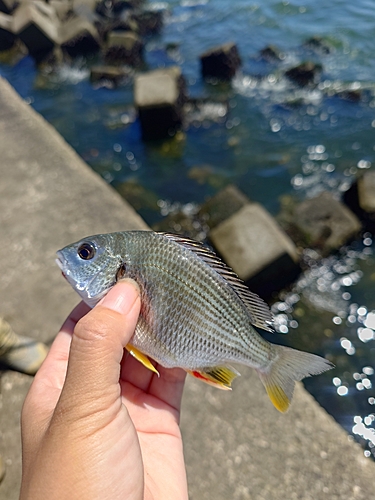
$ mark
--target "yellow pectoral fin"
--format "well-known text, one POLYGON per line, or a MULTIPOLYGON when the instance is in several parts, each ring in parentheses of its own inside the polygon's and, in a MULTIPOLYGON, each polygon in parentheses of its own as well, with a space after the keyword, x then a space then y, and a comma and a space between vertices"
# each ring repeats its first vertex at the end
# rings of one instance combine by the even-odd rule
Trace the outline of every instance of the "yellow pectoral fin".
POLYGON ((231 383, 236 377, 240 375, 234 368, 225 366, 220 366, 216 367, 200 370, 188 370, 186 371, 194 377, 220 389, 225 390, 231 390, 231 383))
POLYGON ((144 366, 148 369, 160 376, 159 373, 154 366, 150 361, 146 355, 145 355, 131 344, 129 344, 124 348, 144 366))

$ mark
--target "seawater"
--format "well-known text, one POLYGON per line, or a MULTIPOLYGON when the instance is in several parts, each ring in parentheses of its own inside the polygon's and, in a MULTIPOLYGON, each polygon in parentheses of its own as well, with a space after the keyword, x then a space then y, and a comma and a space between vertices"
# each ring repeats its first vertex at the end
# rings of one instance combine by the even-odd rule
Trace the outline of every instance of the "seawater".
MULTIPOLYGON (((52 124, 94 170, 121 192, 125 184, 131 183, 144 193, 144 204, 138 209, 150 225, 177 207, 190 210, 229 183, 237 184, 252 200, 260 202, 273 214, 279 213, 281 197, 289 194, 303 200, 327 189, 339 198, 359 173, 375 166, 375 68, 373 26, 375 4, 369 0, 351 2, 315 0, 297 1, 201 0, 171 0, 155 6, 165 9, 165 25, 162 35, 147 39, 146 62, 149 69, 177 64, 181 66, 191 96, 229 100, 229 114, 219 104, 203 109, 177 138, 162 143, 146 144, 142 143, 133 103, 132 83, 117 89, 93 87, 89 81, 89 63, 82 59, 51 73, 37 73, 31 58, 25 58, 13 67, 1 65, 0 72, 30 104, 52 124), (227 41, 236 41, 243 63, 241 71, 230 85, 204 83, 200 77, 199 55, 211 47, 227 41), (315 89, 296 89, 283 75, 283 70, 306 60, 311 60, 324 65, 320 83, 315 89), (272 43, 284 54, 280 62, 266 62, 259 57, 259 51, 272 43), (333 94, 344 89, 359 91, 363 98, 358 102, 341 99, 333 94), (321 36, 329 50, 315 50, 303 43, 312 36, 321 36)), ((272 307, 276 320, 279 340, 329 357, 336 365, 336 370, 306 381, 306 385, 318 400, 352 436, 361 441, 366 456, 375 455, 375 267, 373 235, 365 232, 358 241, 353 241, 336 255, 321 259, 314 251, 306 251, 303 258, 306 270, 292 289, 282 293, 272 307)))

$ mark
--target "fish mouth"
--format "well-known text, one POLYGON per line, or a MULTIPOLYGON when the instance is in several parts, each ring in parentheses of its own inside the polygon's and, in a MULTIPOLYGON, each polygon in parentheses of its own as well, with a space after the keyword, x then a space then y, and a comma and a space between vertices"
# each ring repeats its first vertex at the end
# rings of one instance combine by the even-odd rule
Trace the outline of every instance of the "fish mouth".
POLYGON ((64 256, 61 251, 56 252, 57 257, 55 261, 58 267, 60 268, 62 275, 65 279, 88 305, 92 308, 99 301, 101 297, 91 297, 88 288, 91 283, 95 280, 96 276, 95 274, 88 283, 82 283, 78 282, 73 278, 69 269, 68 260, 64 256))
POLYGON ((58 255, 55 261, 57 265, 60 269, 64 278, 67 279, 67 277, 64 271, 64 263, 59 255, 57 254, 58 255))

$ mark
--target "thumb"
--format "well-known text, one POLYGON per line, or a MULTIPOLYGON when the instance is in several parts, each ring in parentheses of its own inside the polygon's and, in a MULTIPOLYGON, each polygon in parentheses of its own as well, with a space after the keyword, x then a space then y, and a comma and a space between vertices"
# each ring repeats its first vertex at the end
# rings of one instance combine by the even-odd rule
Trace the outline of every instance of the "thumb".
POLYGON ((120 388, 119 384, 120 368, 124 347, 130 340, 134 332, 140 311, 140 305, 139 288, 133 280, 123 280, 114 286, 92 311, 79 320, 74 330, 72 338, 66 377, 59 402, 56 408, 57 413, 63 412, 66 417, 69 413, 74 420, 78 418, 91 415, 112 407, 120 398, 120 388))

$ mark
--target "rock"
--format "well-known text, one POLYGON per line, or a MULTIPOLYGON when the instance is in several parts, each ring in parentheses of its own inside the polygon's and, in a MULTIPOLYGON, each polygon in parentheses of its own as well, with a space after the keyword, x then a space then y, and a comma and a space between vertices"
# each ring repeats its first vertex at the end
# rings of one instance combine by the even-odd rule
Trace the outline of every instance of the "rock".
POLYGON ((213 228, 234 214, 245 206, 250 203, 250 199, 234 185, 229 185, 226 187, 204 203, 199 211, 199 215, 206 223, 211 230, 213 228))
POLYGON ((28 55, 28 51, 24 44, 17 38, 15 42, 11 48, 7 50, 0 51, 0 63, 9 66, 13 67, 17 65, 22 59, 28 55))
POLYGON ((295 280, 300 271, 298 263, 299 259, 296 247, 270 214, 259 203, 248 203, 237 212, 210 231, 209 238, 215 249, 229 266, 236 272, 241 279, 245 281, 251 290, 266 298, 295 280))
POLYGON ((294 225, 301 234, 305 245, 310 247, 319 249, 324 256, 333 251, 337 250, 351 238, 355 237, 357 233, 361 230, 361 224, 357 217, 342 203, 338 201, 328 192, 324 192, 314 198, 306 200, 296 206, 294 213, 294 225))
MULTIPOLYGON (((61 66, 64 62, 68 63, 72 62, 66 56, 63 52, 60 46, 56 46, 53 50, 45 54, 40 56, 36 62, 39 72, 35 81, 34 84, 37 88, 45 88, 46 82, 45 76, 51 74, 57 67, 61 66)), ((50 78, 47 76, 47 80, 50 78)))
POLYGON ((317 80, 320 75, 322 71, 322 65, 312 62, 304 62, 290 69, 285 72, 285 76, 295 83, 301 87, 317 83, 317 80))
POLYGON ((316 52, 324 54, 328 54, 331 53, 331 48, 321 37, 317 36, 313 36, 305 41, 303 45, 303 47, 316 52))
POLYGON ((24 3, 15 11, 13 21, 13 27, 14 33, 18 35, 27 48, 30 54, 34 59, 39 60, 44 57, 49 52, 53 50, 55 46, 59 44, 59 30, 60 24, 55 12, 49 5, 41 2, 24 3))
POLYGON ((241 61, 237 47, 235 44, 231 42, 209 50, 200 56, 202 78, 213 78, 221 80, 229 80, 234 77, 236 72, 241 65, 241 61))
POLYGON ((361 101, 362 97, 362 92, 360 89, 352 90, 348 90, 350 89, 346 90, 340 91, 334 94, 335 95, 341 99, 356 103, 361 101))
POLYGON ((15 42, 17 37, 13 32, 13 18, 7 15, 0 12, 0 51, 9 50, 13 46, 15 42))
POLYGON ((225 188, 224 187, 227 183, 227 176, 223 174, 220 170, 218 171, 213 165, 207 164, 199 164, 193 166, 188 170, 187 175, 188 178, 193 180, 201 185, 207 184, 215 189, 225 188))
POLYGON ((175 41, 170 41, 172 42, 167 42, 165 46, 165 50, 168 52, 172 52, 172 53, 179 50, 181 45, 179 42, 175 41))
POLYGON ((154 212, 159 212, 158 199, 159 199, 155 192, 142 186, 135 178, 131 178, 126 181, 116 185, 116 191, 120 193, 123 198, 127 200, 127 202, 131 204, 134 209, 138 211, 146 210, 154 212))
POLYGON ((181 69, 177 66, 164 69, 151 71, 137 76, 134 83, 134 97, 139 116, 142 132, 143 140, 160 139, 170 137, 174 135, 181 128, 183 120, 183 107, 186 97, 186 90, 185 81, 181 73, 181 69))
POLYGON ((18 5, 20 3, 16 0, 0 0, 0 12, 10 15, 15 9, 18 5))
POLYGON ((115 64, 127 64, 135 67, 140 66, 143 62, 143 50, 144 46, 140 37, 134 33, 126 31, 113 31, 108 34, 107 45, 107 49, 104 56, 106 63, 115 64))
POLYGON ((186 213, 182 210, 179 210, 168 215, 151 227, 155 231, 171 232, 173 233, 182 235, 193 239, 197 241, 201 241, 206 237, 206 232, 202 226, 201 223, 195 214, 186 213))
POLYGON ((281 61, 285 58, 285 54, 279 50, 276 46, 272 45, 269 45, 264 48, 259 53, 261 58, 268 62, 274 62, 281 61))
POLYGON ((119 67, 109 66, 104 66, 99 65, 91 67, 90 80, 92 83, 96 83, 106 81, 110 82, 116 87, 118 86, 129 78, 129 71, 123 68, 119 67))
POLYGON ((164 17, 162 10, 142 10, 135 13, 130 16, 130 21, 135 22, 138 26, 138 30, 141 36, 151 35, 160 33, 163 27, 163 23, 164 17))
POLYGON ((72 17, 62 25, 60 29, 60 41, 62 49, 68 53, 70 57, 75 57, 81 55, 91 54, 100 50, 100 41, 98 32, 92 23, 83 17, 72 17))

